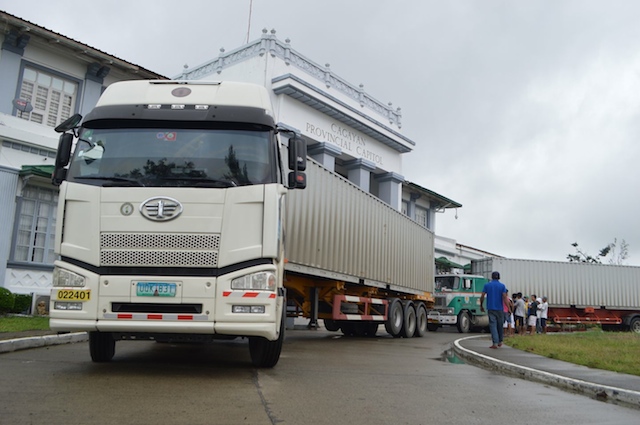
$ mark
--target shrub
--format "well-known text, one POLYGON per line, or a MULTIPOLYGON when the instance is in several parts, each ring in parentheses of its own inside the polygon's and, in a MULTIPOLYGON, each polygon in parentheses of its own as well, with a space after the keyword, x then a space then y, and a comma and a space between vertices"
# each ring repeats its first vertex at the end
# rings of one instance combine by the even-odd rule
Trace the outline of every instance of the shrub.
POLYGON ((10 291, 4 287, 0 287, 0 314, 4 314, 8 313, 13 309, 15 302, 15 295, 10 291))
POLYGON ((19 314, 22 313, 28 313, 30 309, 32 301, 32 296, 29 294, 15 294, 15 301, 14 306, 11 312, 19 314))

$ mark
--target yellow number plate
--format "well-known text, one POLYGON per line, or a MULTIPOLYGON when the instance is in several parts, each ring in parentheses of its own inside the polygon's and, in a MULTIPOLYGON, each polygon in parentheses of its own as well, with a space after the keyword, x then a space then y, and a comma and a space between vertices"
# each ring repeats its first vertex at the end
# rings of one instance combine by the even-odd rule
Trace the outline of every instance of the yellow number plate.
POLYGON ((62 289, 57 291, 57 299, 59 300, 82 301, 80 302, 90 301, 90 296, 91 290, 70 290, 62 289))

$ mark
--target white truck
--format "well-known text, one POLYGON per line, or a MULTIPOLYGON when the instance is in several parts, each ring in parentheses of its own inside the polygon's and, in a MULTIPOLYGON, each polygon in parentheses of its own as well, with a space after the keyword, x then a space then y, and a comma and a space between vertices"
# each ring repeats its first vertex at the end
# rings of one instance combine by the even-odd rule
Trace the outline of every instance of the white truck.
POLYGON ((251 362, 258 367, 274 367, 281 355, 287 307, 310 319, 312 327, 322 318, 326 327, 350 335, 374 335, 380 323, 395 337, 422 336, 426 330, 426 311, 433 286, 433 234, 384 203, 339 176, 306 159, 306 143, 291 131, 276 125, 268 93, 265 87, 246 83, 189 81, 130 81, 111 84, 85 119, 77 114, 56 128, 61 134, 53 181, 60 186, 56 242, 56 260, 50 306, 50 329, 60 332, 88 331, 92 361, 111 361, 118 340, 194 341, 209 342, 219 338, 248 337, 251 362), (289 135, 287 151, 282 135, 289 135))

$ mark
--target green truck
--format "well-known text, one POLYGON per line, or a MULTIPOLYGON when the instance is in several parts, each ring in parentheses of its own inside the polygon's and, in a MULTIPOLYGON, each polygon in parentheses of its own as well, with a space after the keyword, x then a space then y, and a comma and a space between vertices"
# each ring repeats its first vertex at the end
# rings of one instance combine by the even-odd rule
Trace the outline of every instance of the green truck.
POLYGON ((434 331, 443 326, 456 326, 460 333, 466 333, 488 327, 489 321, 486 312, 480 312, 480 299, 482 291, 487 279, 478 275, 454 274, 436 275, 435 280, 434 297, 435 301, 433 308, 428 313, 428 320, 427 327, 429 331, 434 331))

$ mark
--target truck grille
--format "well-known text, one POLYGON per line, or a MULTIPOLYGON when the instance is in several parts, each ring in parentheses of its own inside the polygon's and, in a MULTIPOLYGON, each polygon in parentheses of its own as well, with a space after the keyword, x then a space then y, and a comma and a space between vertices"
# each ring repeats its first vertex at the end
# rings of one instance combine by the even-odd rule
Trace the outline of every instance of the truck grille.
POLYGON ((437 307, 445 307, 447 306, 447 302, 446 297, 438 296, 436 296, 434 300, 434 306, 437 307))
POLYGON ((181 267, 217 267, 220 238, 220 234, 159 234, 137 233, 102 233, 100 242, 101 266, 126 266, 131 267, 136 266, 181 267))

